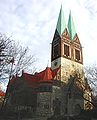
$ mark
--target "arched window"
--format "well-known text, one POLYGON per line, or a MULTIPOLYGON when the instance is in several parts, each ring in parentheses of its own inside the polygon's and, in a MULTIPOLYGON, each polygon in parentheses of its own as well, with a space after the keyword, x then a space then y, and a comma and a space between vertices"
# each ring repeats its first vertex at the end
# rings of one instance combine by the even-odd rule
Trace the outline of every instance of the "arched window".
POLYGON ((80 50, 75 49, 75 59, 79 61, 80 59, 80 50))
POLYGON ((69 55, 70 57, 69 46, 68 45, 64 44, 64 55, 68 57, 69 55))

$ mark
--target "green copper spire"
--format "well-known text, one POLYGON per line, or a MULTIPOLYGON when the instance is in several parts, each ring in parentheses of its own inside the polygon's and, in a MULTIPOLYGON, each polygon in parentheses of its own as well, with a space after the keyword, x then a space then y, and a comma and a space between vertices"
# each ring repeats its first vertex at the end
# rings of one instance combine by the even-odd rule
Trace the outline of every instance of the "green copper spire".
POLYGON ((56 29, 57 29, 58 32, 61 36, 64 31, 66 26, 64 17, 64 13, 62 9, 62 4, 61 7, 58 20, 56 29))
POLYGON ((73 40, 74 36, 75 36, 76 32, 74 24, 73 19, 71 15, 71 10, 70 12, 68 22, 68 28, 71 40, 73 40))

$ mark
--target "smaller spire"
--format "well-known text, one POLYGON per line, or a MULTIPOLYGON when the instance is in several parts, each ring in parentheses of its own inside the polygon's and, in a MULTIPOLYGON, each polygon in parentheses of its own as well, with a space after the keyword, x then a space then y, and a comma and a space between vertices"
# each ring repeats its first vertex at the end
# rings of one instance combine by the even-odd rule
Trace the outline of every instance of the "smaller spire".
POLYGON ((62 3, 61 6, 60 11, 58 19, 57 26, 56 28, 59 34, 60 34, 61 36, 64 31, 66 26, 65 22, 64 13, 62 7, 62 3))
POLYGON ((68 29, 70 36, 70 37, 72 41, 76 33, 75 27, 72 16, 71 15, 71 10, 70 12, 68 22, 68 29))

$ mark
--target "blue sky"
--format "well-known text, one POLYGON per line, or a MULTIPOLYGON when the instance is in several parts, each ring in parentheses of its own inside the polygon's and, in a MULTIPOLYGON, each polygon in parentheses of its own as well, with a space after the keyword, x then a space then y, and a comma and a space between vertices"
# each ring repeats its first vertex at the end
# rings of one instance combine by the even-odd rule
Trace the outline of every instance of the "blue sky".
POLYGON ((0 32, 5 34, 9 37, 10 37, 16 41, 19 41, 22 45, 26 46, 30 46, 29 47, 31 54, 35 54, 35 57, 38 58, 36 65, 39 71, 40 70, 44 69, 48 64, 48 59, 49 61, 49 67, 50 65, 50 48, 51 48, 50 44, 53 38, 58 18, 58 16, 61 4, 62 3, 65 16, 66 20, 66 24, 67 22, 70 9, 71 10, 75 25, 79 38, 83 47, 84 59, 84 65, 85 65, 93 63, 97 63, 97 52, 96 54, 97 48, 97 0, 51 0, 53 1, 47 0, 0 0, 0 32))

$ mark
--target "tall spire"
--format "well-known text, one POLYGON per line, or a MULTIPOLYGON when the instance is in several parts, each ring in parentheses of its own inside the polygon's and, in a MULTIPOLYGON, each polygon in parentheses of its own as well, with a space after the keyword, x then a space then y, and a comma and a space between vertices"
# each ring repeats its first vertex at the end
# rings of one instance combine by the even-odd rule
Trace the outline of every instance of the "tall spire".
POLYGON ((64 13, 62 9, 62 4, 60 10, 60 11, 58 19, 57 26, 56 28, 59 34, 60 34, 61 36, 64 31, 66 26, 65 22, 64 13))
POLYGON ((74 24, 73 19, 71 15, 71 10, 70 12, 68 22, 68 28, 71 40, 73 40, 74 36, 75 36, 76 32, 74 24))

